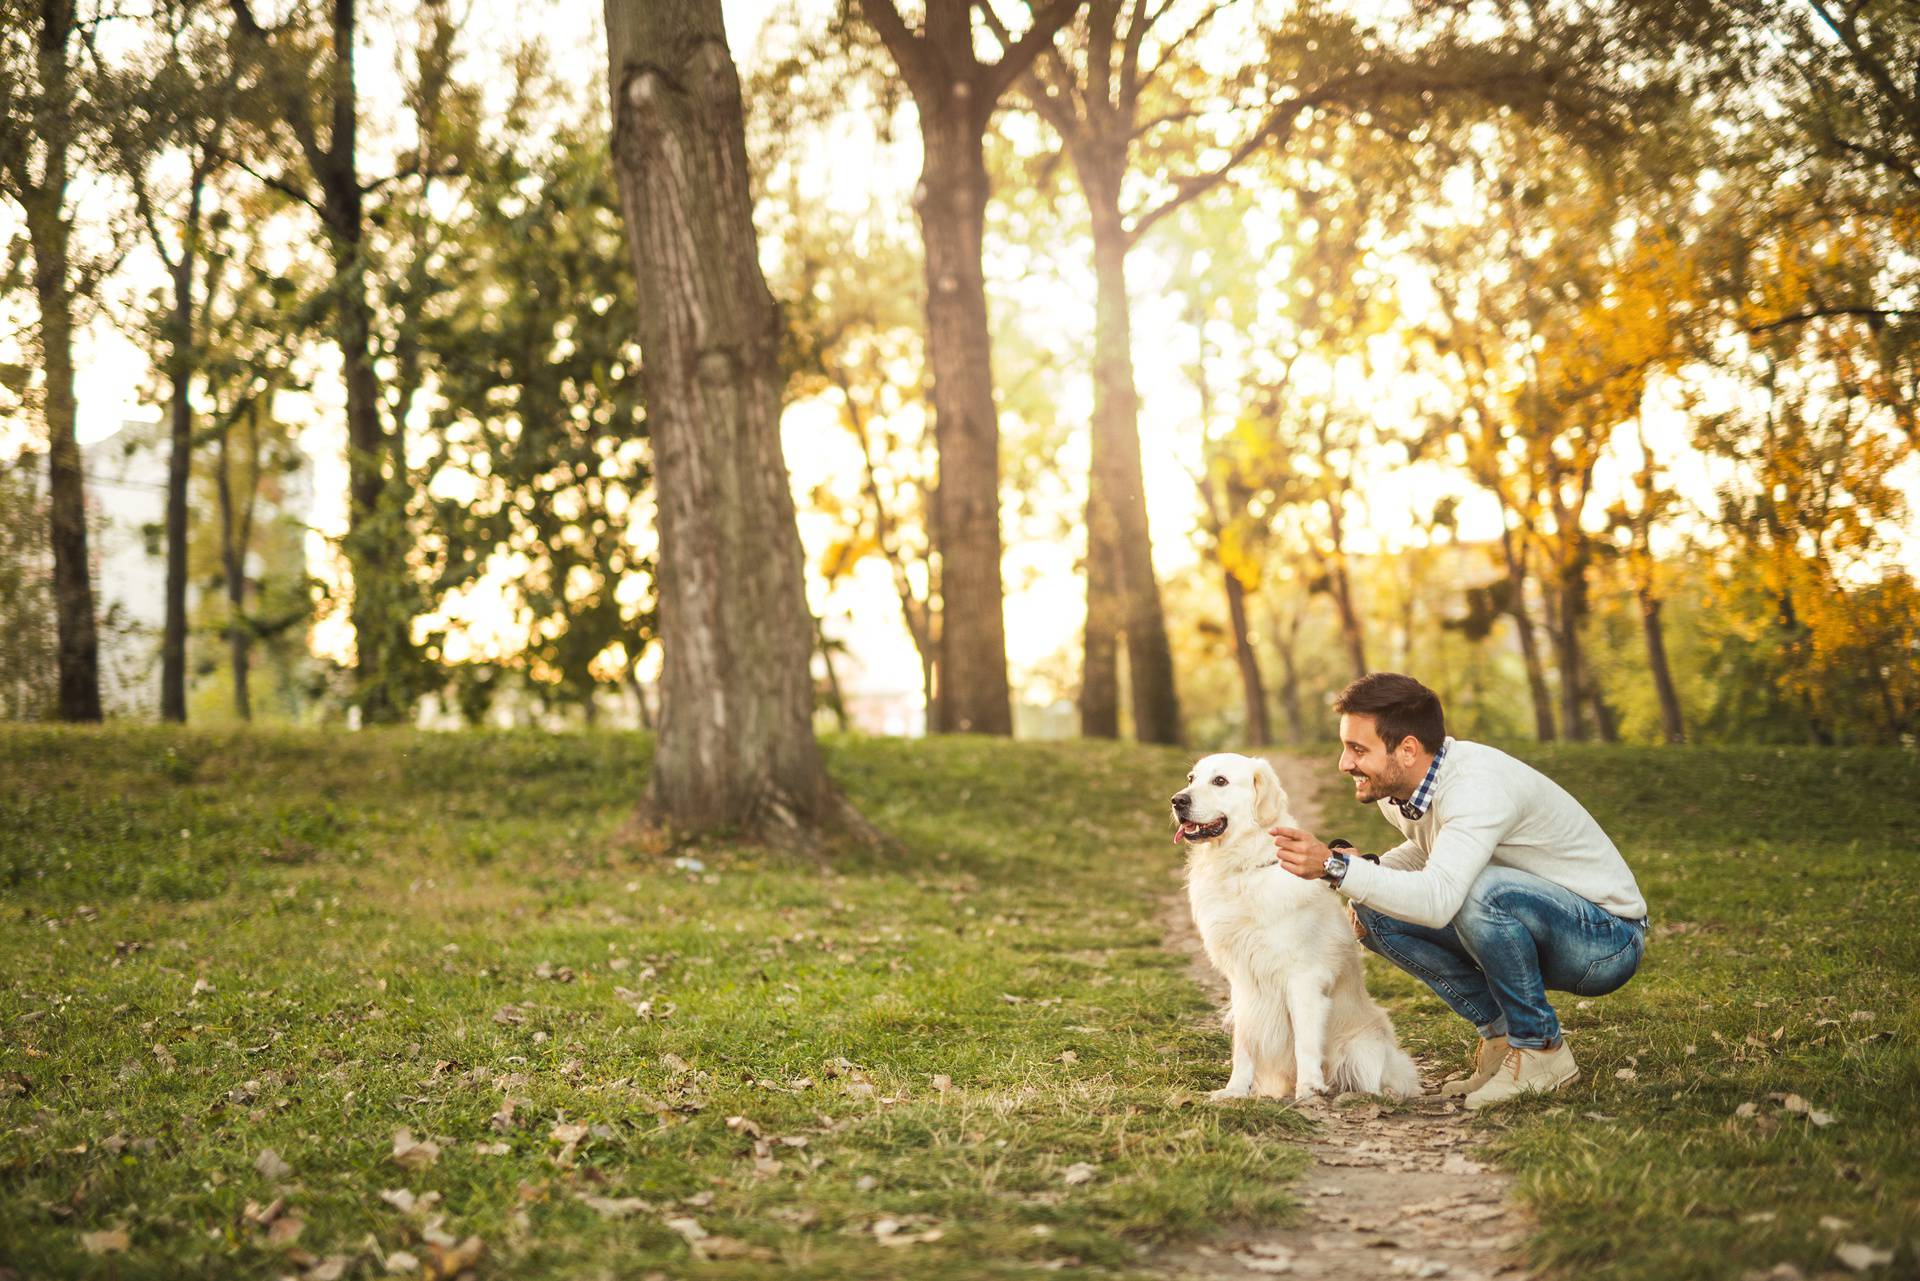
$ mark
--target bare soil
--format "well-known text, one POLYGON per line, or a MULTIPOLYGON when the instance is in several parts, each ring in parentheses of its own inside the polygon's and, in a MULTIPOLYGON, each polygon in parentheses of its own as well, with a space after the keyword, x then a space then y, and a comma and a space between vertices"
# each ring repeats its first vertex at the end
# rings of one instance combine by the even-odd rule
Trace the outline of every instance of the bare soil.
MULTIPOLYGON (((1396 1102, 1352 1094, 1302 1106, 1320 1129, 1309 1149, 1314 1162, 1297 1184, 1302 1211, 1286 1225, 1251 1225, 1163 1254, 1154 1263, 1161 1274, 1188 1281, 1282 1275, 1310 1279, 1446 1278, 1450 1281, 1526 1278, 1519 1251, 1531 1225, 1513 1197, 1508 1177, 1473 1154, 1480 1141, 1459 1102, 1432 1094, 1396 1102)), ((1190 957, 1194 979, 1224 1003, 1227 984, 1206 961, 1182 892, 1171 897, 1164 918, 1168 946, 1190 957)), ((1314 800, 1325 764, 1276 754, 1271 756, 1302 826, 1316 831, 1323 818, 1314 800)), ((1430 1091, 1467 1068, 1462 1063, 1419 1063, 1430 1091)))

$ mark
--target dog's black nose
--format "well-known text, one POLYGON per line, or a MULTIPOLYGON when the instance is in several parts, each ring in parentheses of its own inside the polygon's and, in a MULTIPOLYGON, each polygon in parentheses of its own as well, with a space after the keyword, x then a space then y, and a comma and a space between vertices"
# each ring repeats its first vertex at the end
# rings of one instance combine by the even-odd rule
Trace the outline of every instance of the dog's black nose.
POLYGON ((1185 814, 1190 806, 1191 798, 1187 793, 1183 792, 1174 795, 1171 799, 1171 803, 1176 813, 1185 814))

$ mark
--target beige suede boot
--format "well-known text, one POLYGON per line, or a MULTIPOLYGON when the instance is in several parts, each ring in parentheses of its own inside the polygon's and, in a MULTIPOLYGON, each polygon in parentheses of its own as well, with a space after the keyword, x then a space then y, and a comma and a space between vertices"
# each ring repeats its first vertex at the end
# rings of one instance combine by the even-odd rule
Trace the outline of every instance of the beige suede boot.
POLYGON ((1579 1070, 1566 1043, 1563 1039, 1558 1045, 1543 1050, 1511 1046, 1491 1079, 1463 1100, 1468 1110, 1475 1110, 1528 1093, 1544 1093, 1556 1090, 1578 1078, 1579 1070))
POLYGON ((1441 1087, 1440 1094, 1444 1097, 1458 1097, 1475 1091, 1492 1079, 1509 1050, 1507 1037, 1503 1035, 1480 1040, 1475 1069, 1471 1077, 1447 1083, 1441 1087))

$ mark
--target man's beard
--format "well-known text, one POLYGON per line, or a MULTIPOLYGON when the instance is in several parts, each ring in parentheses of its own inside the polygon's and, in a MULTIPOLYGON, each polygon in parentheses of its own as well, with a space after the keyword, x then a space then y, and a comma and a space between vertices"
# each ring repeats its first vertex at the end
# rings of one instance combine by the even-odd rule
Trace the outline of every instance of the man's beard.
POLYGON ((1393 795, 1405 780, 1403 775, 1397 771, 1375 779, 1364 775, 1356 777, 1355 801, 1362 804, 1375 804, 1393 795))

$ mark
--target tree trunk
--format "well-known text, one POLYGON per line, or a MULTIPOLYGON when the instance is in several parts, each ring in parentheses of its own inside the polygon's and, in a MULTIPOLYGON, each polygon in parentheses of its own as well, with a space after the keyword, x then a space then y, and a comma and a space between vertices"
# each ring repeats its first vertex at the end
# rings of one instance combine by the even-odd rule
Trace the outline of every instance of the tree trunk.
POLYGON ((1131 353, 1130 307, 1125 272, 1128 243, 1119 208, 1120 182, 1125 169, 1124 143, 1117 155, 1105 159, 1077 152, 1077 168, 1092 217, 1096 296, 1088 515, 1090 557, 1095 538, 1110 539, 1113 577, 1109 582, 1088 573, 1088 618, 1115 618, 1125 634, 1135 737, 1144 742, 1176 744, 1181 736, 1179 705, 1163 608, 1153 567, 1138 431, 1138 399, 1131 353), (1115 600, 1096 602, 1096 592, 1115 592, 1115 600))
POLYGON ((1512 533, 1506 522, 1507 513, 1503 502, 1501 546, 1507 572, 1509 616, 1513 619, 1520 644, 1536 723, 1536 739, 1541 742, 1552 742, 1557 737, 1551 697, 1531 617, 1526 607, 1526 564, 1522 553, 1515 547, 1512 533))
POLYGON ((1264 746, 1271 743, 1271 726, 1266 706, 1264 686, 1256 654, 1249 635, 1244 588, 1237 576, 1230 570, 1223 572, 1224 586, 1237 660, 1242 682, 1246 722, 1246 738, 1249 745, 1264 746))
POLYGON ((1337 608, 1343 639, 1355 678, 1368 674, 1362 628, 1345 563, 1343 529, 1341 511, 1343 496, 1337 494, 1329 497, 1329 526, 1332 542, 1332 552, 1328 567, 1328 584, 1337 608))
MULTIPOLYGON (((219 439, 215 475, 221 526, 221 558, 228 608, 227 629, 234 709, 239 719, 250 720, 249 649, 245 615, 245 560, 250 540, 236 512, 232 494, 231 435, 238 425, 230 423, 219 439)), ((257 464, 248 474, 249 484, 258 484, 257 464)))
POLYGON ((720 0, 606 0, 615 166, 633 266, 646 299, 640 324, 659 507, 659 619, 664 658, 659 738, 642 819, 685 831, 738 827, 761 837, 794 838, 846 810, 827 778, 811 727, 813 695, 809 664, 814 628, 804 593, 802 553, 780 440, 779 315, 762 276, 752 219, 740 85, 725 39, 720 0))
POLYGON ((920 102, 925 159, 914 197, 923 232, 927 289, 927 342, 938 466, 932 529, 939 566, 942 599, 939 656, 941 730, 1002 734, 1012 733, 1011 699, 1005 656, 999 508, 999 442, 982 262, 985 207, 989 189, 983 154, 984 111, 975 107, 971 94, 954 93, 935 103, 920 102))
POLYGON ((1650 670, 1660 704, 1664 742, 1677 745, 1685 742, 1684 723, 1678 698, 1671 674, 1666 651, 1662 618, 1663 604, 1648 587, 1640 587, 1637 593, 1650 670))
POLYGON ((1274 635, 1274 644, 1282 664, 1281 704, 1287 719, 1291 742, 1297 746, 1307 741, 1307 732, 1300 702, 1300 685, 1297 661, 1297 647, 1302 618, 1296 609, 1285 628, 1281 626, 1277 613, 1269 609, 1270 621, 1274 635))
POLYGON ((38 335, 45 376, 45 411, 49 442, 49 526, 53 557, 57 637, 58 715, 64 721, 100 721, 103 715, 99 683, 98 639, 88 546, 82 461, 76 435, 76 406, 72 352, 73 330, 70 267, 70 226, 65 212, 73 123, 68 109, 74 96, 68 49, 75 18, 70 0, 45 0, 37 40, 40 82, 35 124, 45 152, 43 180, 24 200, 39 317, 38 335))
POLYGON ((1103 503, 1097 511, 1091 492, 1087 517, 1087 611, 1083 634, 1083 665, 1080 698, 1081 732, 1083 737, 1113 739, 1119 736, 1118 653, 1121 630, 1119 576, 1116 551, 1117 533, 1101 526, 1111 515, 1103 503))
POLYGON ((191 370, 193 261, 184 254, 172 272, 174 291, 168 369, 170 388, 170 447, 167 482, 165 607, 162 644, 161 719, 183 723, 186 718, 186 602, 189 486, 192 446, 191 370))
POLYGON ((1555 657, 1560 679, 1560 723, 1569 741, 1581 742, 1587 739, 1586 719, 1582 705, 1586 680, 1579 629, 1586 612, 1584 568, 1578 553, 1559 569, 1559 605, 1554 627, 1555 657))

